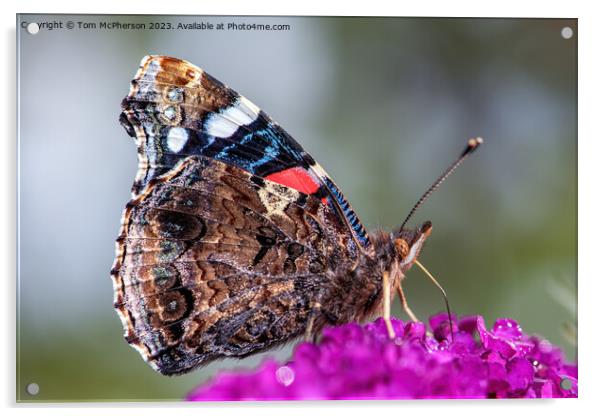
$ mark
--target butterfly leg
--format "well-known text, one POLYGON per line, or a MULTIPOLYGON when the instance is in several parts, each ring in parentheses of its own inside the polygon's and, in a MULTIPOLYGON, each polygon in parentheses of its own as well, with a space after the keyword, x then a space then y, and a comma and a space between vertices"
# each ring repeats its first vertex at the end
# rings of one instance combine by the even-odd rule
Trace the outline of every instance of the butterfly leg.
POLYGON ((402 288, 401 281, 397 283, 397 291, 400 297, 401 302, 404 310, 413 322, 418 322, 418 320, 415 315, 410 308, 402 288))
POLYGON ((310 310, 308 324, 306 328, 305 335, 304 337, 306 342, 310 342, 313 340, 315 343, 316 338, 312 335, 314 322, 321 308, 321 304, 319 302, 315 302, 310 310))
POLYGON ((383 304, 383 318, 385 322, 387 329, 388 334, 390 339, 395 339, 395 333, 392 326, 390 318, 391 300, 390 288, 389 279, 389 274, 387 270, 383 274, 383 297, 384 295, 383 304))

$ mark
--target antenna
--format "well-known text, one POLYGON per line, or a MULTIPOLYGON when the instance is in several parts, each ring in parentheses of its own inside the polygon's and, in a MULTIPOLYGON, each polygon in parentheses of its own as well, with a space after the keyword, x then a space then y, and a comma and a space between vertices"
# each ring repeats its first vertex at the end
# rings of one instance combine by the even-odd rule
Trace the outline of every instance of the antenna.
POLYGON ((463 163, 465 159, 479 147, 484 142, 481 137, 469 139, 466 147, 459 157, 442 173, 425 193, 421 197, 416 203, 407 216, 400 227, 400 232, 403 228, 416 211, 441 184, 443 182, 452 174, 455 169, 463 163))

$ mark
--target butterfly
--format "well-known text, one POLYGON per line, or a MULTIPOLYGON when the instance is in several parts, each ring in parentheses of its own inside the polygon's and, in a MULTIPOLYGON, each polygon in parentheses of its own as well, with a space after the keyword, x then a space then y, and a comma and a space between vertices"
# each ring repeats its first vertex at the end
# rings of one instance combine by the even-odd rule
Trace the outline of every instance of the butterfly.
MULTIPOLYGON (((138 169, 132 189, 132 197, 125 207, 116 246, 116 257, 111 274, 115 291, 114 305, 122 321, 126 339, 156 371, 166 375, 183 374, 217 359, 248 356, 302 336, 312 337, 325 326, 364 320, 381 310, 392 335, 389 317, 390 301, 396 290, 408 311, 401 284, 405 274, 415 262, 433 226, 428 221, 415 228, 402 227, 390 233, 380 230, 368 233, 339 188, 316 161, 294 139, 256 105, 188 61, 165 56, 145 56, 122 104, 121 123, 137 145, 138 169)), ((462 157, 471 152, 480 142, 471 142, 462 157)))

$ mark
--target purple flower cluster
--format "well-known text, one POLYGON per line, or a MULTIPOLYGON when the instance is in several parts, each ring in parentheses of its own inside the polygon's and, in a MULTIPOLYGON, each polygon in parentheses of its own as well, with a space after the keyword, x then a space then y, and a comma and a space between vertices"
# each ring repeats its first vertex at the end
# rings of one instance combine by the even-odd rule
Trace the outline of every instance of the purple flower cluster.
POLYGON ((366 325, 350 324, 325 329, 320 344, 302 343, 296 347, 292 360, 284 366, 269 358, 257 370, 249 373, 221 373, 210 384, 202 386, 189 394, 188 401, 266 400, 383 399, 482 398, 544 398, 577 397, 577 366, 565 363, 560 349, 537 337, 524 335, 519 325, 511 319, 499 319, 489 331, 481 316, 472 316, 453 321, 451 332, 446 314, 431 317, 429 324, 433 333, 428 333, 423 323, 404 323, 393 318, 392 323, 397 336, 393 341, 388 338, 384 321, 380 318, 366 325))

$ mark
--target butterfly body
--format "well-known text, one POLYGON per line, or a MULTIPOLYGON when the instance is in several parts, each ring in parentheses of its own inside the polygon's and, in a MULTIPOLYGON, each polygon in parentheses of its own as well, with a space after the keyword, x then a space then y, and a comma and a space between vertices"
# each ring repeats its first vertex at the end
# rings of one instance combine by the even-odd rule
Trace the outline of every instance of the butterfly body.
POLYGON ((216 359, 246 356, 310 333, 318 333, 325 325, 364 320, 383 307, 384 298, 400 281, 416 259, 430 231, 430 222, 415 230, 367 233, 341 192, 310 155, 302 147, 255 105, 187 61, 161 56, 146 56, 122 105, 121 121, 138 146, 139 169, 132 189, 132 198, 124 211, 112 274, 115 290, 115 306, 123 322, 126 338, 158 372, 171 375, 184 373, 216 359), (383 273, 390 277, 386 282, 390 287, 383 287, 383 273))

